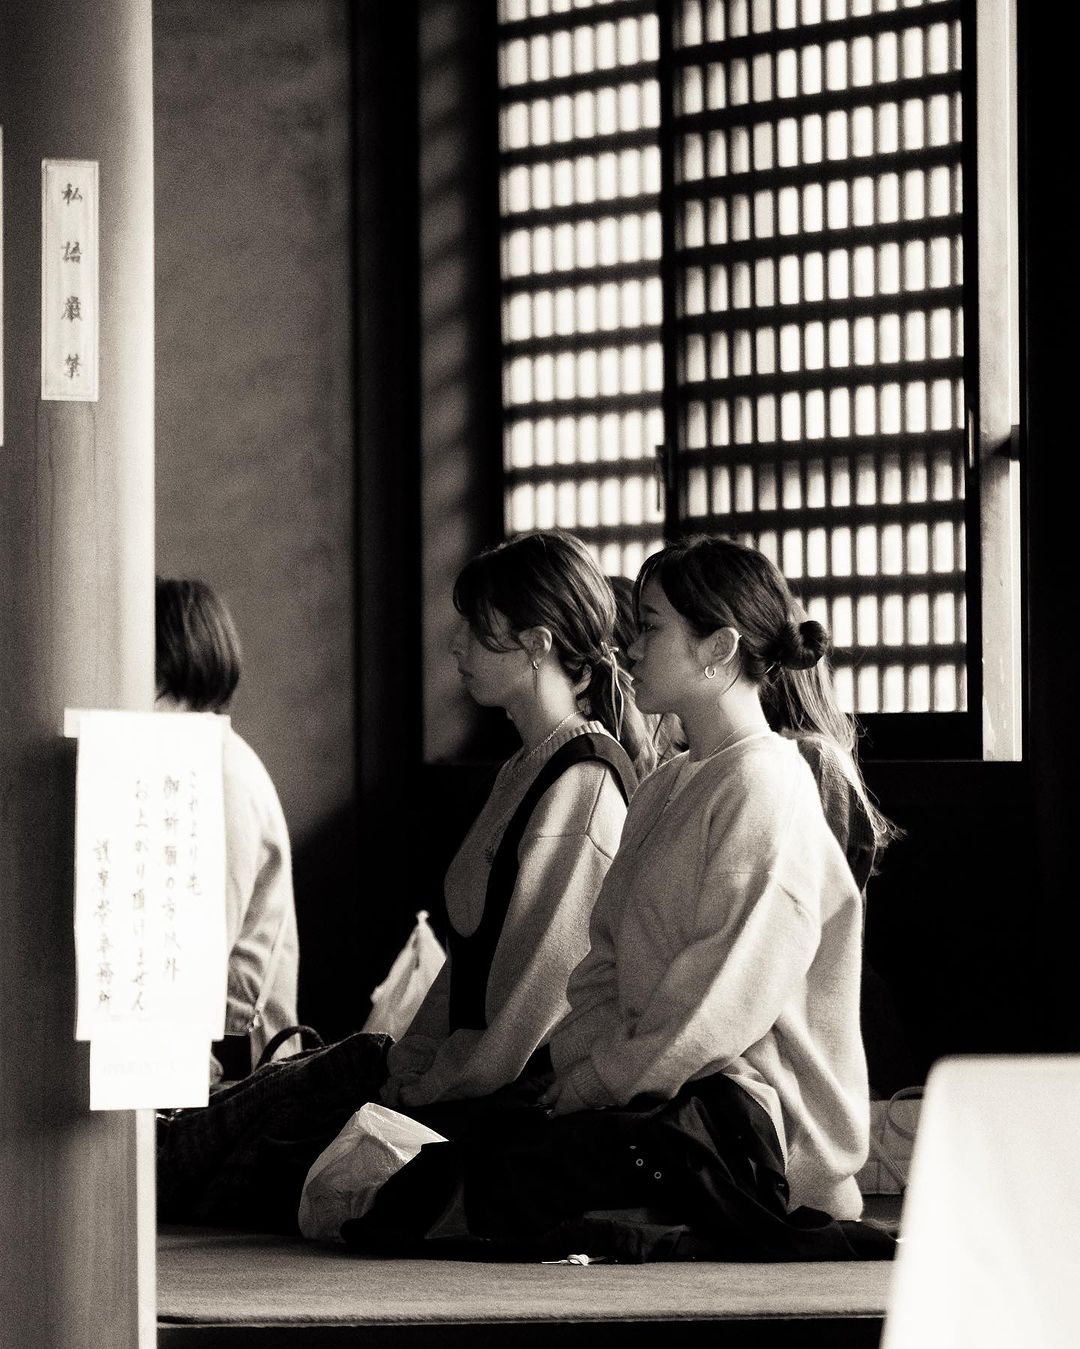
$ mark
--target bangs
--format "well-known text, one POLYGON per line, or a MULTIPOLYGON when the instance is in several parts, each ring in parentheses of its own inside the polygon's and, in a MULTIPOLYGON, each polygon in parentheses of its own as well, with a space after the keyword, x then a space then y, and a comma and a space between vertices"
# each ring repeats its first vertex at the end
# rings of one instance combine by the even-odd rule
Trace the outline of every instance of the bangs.
POLYGON ((634 619, 639 628, 641 624, 640 610, 642 593, 646 585, 652 580, 657 580, 667 596, 664 564, 671 554, 673 546, 669 545, 647 558, 642 565, 633 584, 632 599, 634 619))
POLYGON ((659 585, 669 603, 686 621, 697 637, 703 637, 721 627, 739 628, 731 610, 726 572, 744 572, 746 567, 739 562, 749 551, 742 546, 714 536, 693 535, 668 545, 645 560, 635 582, 634 593, 635 615, 640 623, 641 594, 651 580, 659 585), (718 556, 718 549, 723 549, 723 561, 718 556))
POLYGON ((499 626, 499 607, 493 594, 495 578, 491 564, 494 553, 485 553, 471 559, 459 574, 454 586, 453 601, 456 611, 465 619, 476 638, 486 648, 494 652, 503 652, 513 649, 514 644, 503 645, 496 636, 499 626))

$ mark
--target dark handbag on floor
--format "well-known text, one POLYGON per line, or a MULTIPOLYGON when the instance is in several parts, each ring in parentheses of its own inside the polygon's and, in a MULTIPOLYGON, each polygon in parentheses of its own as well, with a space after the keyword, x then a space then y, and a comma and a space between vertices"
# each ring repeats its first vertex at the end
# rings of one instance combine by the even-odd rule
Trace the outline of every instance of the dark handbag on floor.
POLYGON ((267 1062, 243 1079, 215 1090, 207 1107, 164 1113, 158 1117, 157 1146, 158 1213, 163 1221, 244 1227, 253 1230, 295 1232, 298 1200, 309 1167, 354 1111, 377 1096, 386 1076, 386 1055, 392 1040, 386 1035, 356 1033, 334 1044, 302 1052, 286 1059, 267 1062))
POLYGON ((282 1028, 266 1044, 256 1064, 252 1063, 253 1052, 250 1032, 239 1034, 229 1034, 211 1044, 211 1053, 221 1066, 221 1081, 226 1084, 237 1082, 250 1075, 254 1068, 258 1068, 271 1061, 282 1046, 295 1037, 300 1037, 301 1048, 325 1048, 325 1042, 315 1029, 306 1025, 293 1025, 282 1028))

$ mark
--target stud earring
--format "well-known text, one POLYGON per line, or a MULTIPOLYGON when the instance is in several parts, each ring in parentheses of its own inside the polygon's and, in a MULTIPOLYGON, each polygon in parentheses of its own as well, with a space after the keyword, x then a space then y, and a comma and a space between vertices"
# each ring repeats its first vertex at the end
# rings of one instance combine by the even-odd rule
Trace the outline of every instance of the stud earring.
POLYGON ((716 674, 716 669, 714 665, 710 664, 704 667, 704 674, 707 679, 714 679, 716 674))

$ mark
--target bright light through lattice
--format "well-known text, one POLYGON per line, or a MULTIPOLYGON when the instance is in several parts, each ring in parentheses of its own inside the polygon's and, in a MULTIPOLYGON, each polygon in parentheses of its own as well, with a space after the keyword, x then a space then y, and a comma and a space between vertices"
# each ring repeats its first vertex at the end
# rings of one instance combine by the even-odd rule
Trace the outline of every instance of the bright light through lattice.
POLYGON ((688 524, 723 529, 758 544, 798 583, 811 610, 830 624, 842 665, 859 653, 860 669, 840 671, 840 689, 861 711, 953 710, 964 705, 964 439, 960 5, 947 0, 895 3, 866 0, 780 0, 752 3, 687 0, 675 7, 676 202, 681 440, 686 459, 688 524))
POLYGON ((756 544, 798 581, 811 611, 830 627, 839 653, 838 687, 847 705, 863 711, 954 710, 965 706, 963 301, 960 0, 688 0, 674 5, 672 88, 661 93, 659 22, 647 3, 609 17, 601 0, 500 0, 500 112, 506 506, 509 531, 559 524, 579 531, 607 570, 632 573, 660 542, 664 518, 651 468, 654 449, 665 440, 660 123, 661 97, 669 98, 674 119, 674 180, 669 206, 675 246, 671 318, 677 326, 677 427, 687 526, 717 529, 756 544))
POLYGON ((504 35, 498 62, 503 103, 500 116, 505 440, 507 530, 511 532, 555 525, 574 530, 588 542, 607 571, 632 575, 660 541, 663 519, 652 470, 653 451, 664 438, 660 398, 663 385, 660 187, 659 21, 646 4, 640 14, 607 19, 604 4, 565 0, 505 0, 498 8, 504 35))

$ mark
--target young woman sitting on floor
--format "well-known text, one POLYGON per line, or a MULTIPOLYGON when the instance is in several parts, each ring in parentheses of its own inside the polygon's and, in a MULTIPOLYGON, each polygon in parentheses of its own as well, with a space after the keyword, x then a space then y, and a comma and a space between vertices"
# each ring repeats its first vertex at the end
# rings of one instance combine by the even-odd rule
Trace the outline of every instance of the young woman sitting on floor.
POLYGON ((517 1081, 512 1100, 523 1100, 549 1068, 546 1054, 536 1055, 566 1009, 566 982, 587 949, 591 910, 621 836, 629 791, 656 760, 613 648, 614 595, 585 547, 574 536, 550 531, 520 536, 471 560, 456 581, 453 603, 462 617, 450 648, 469 696, 481 706, 502 708, 514 724, 523 745, 500 769, 492 791, 446 873, 445 895, 449 924, 449 957, 406 1034, 390 1051, 382 1103, 452 1128, 456 1112, 433 1109, 441 1104, 486 1096, 517 1081))
POLYGON ((358 1034, 300 1058, 270 1064, 213 1097, 210 1106, 161 1123, 158 1148, 159 1208, 166 1219, 294 1230, 298 1198, 310 1163, 360 1105, 378 1099, 452 1137, 485 1111, 535 1103, 553 1078, 545 1043, 566 1009, 566 980, 587 950, 590 912, 616 850, 636 777, 653 766, 652 749, 613 653, 614 597, 586 547, 570 535, 552 531, 521 536, 470 561, 456 581, 455 605, 463 618, 450 649, 473 700, 507 711, 523 744, 502 767, 486 802, 447 872, 445 895, 450 926, 448 960, 404 1037, 386 1053, 386 1037, 358 1034))
POLYGON ((853 1176, 867 1156, 869 1115, 866 1065, 858 1021, 863 907, 859 887, 823 812, 815 781, 795 742, 769 729, 762 695, 824 658, 827 634, 800 612, 782 576, 762 554, 724 539, 704 537, 670 546, 646 561, 634 591, 641 633, 629 652, 638 704, 644 712, 678 714, 690 749, 664 764, 639 788, 591 920, 591 949, 569 980, 569 1011, 550 1040, 555 1079, 545 1097, 554 1119, 525 1114, 450 1144, 429 1147, 385 1185, 369 1217, 345 1228, 345 1238, 393 1249, 463 1241, 466 1251, 553 1255, 576 1251, 630 1258, 843 1258, 854 1253, 852 1234, 833 1220, 858 1218, 862 1201, 853 1176))

